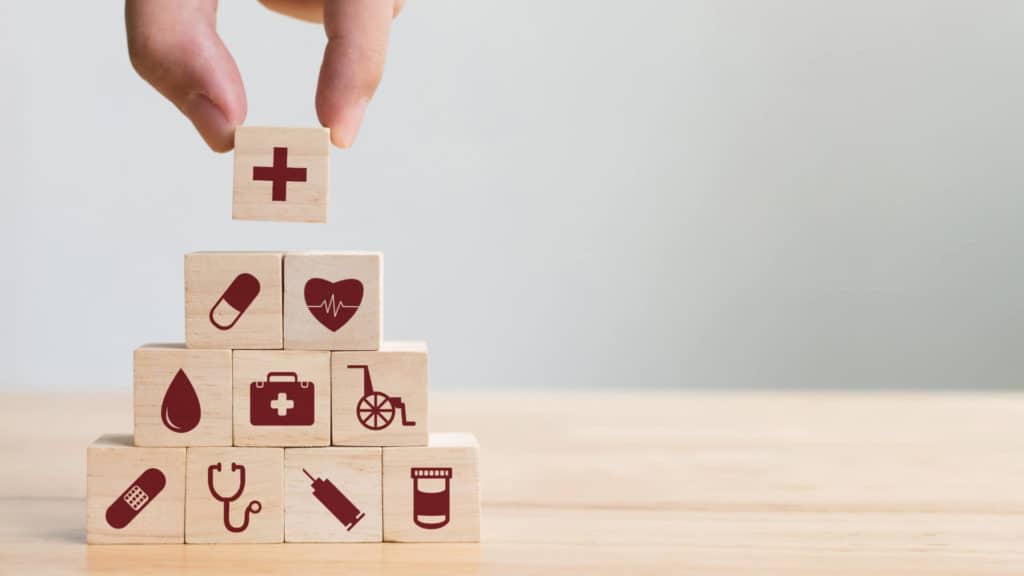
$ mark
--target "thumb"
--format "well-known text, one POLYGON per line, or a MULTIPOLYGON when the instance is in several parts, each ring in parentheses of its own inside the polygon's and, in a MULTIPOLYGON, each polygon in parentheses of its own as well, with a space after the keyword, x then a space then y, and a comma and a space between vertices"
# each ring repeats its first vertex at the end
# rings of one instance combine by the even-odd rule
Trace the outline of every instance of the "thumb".
POLYGON ((381 80, 385 61, 392 18, 395 12, 394 0, 326 0, 324 7, 324 25, 328 40, 321 69, 316 99, 317 112, 321 123, 331 129, 331 138, 335 145, 348 148, 355 140, 367 106, 381 80))
POLYGON ((234 128, 243 122, 246 114, 246 101, 241 78, 236 64, 216 32, 216 0, 126 0, 125 11, 129 55, 136 71, 189 118, 208 145, 215 151, 223 152, 233 148, 234 128))

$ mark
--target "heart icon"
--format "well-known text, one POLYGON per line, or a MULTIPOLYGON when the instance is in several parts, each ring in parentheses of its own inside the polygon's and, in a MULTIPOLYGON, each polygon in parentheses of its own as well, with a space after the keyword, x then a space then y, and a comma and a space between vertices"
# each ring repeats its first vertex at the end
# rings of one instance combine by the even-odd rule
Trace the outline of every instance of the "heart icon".
POLYGON ((306 304, 311 313, 320 323, 333 332, 337 331, 351 319, 357 311, 363 299, 364 288, 362 283, 356 279, 347 279, 336 282, 332 282, 319 278, 314 278, 307 281, 304 290, 306 304))

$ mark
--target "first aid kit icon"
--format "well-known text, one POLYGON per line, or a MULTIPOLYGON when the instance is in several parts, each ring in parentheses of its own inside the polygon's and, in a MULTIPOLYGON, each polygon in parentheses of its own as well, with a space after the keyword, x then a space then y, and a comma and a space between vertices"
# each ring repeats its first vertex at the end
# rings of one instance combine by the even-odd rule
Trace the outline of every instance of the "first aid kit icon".
POLYGON ((296 372, 269 372, 264 381, 250 382, 250 423, 254 426, 313 426, 315 416, 314 411, 315 400, 314 395, 315 384, 310 381, 300 381, 296 372))

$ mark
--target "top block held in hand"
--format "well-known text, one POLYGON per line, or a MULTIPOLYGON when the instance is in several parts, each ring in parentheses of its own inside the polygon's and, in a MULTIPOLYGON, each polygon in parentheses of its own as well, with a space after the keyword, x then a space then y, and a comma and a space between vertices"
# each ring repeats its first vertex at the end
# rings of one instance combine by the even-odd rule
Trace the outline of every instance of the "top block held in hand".
POLYGON ((240 220, 313 222, 324 223, 327 219, 329 130, 325 128, 283 128, 239 126, 235 132, 233 202, 233 219, 240 220))

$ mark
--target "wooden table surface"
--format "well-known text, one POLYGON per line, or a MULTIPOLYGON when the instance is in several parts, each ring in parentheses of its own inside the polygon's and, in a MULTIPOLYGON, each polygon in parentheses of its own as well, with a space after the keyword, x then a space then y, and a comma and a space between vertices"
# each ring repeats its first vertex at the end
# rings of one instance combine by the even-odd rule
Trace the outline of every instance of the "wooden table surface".
POLYGON ((433 429, 474 431, 480 440, 483 490, 483 543, 478 544, 354 544, 85 546, 85 449, 102 432, 130 430, 130 396, 72 393, 2 394, 0 408, 0 573, 23 574, 355 574, 876 574, 1024 574, 1024 394, 736 392, 446 393, 432 395, 433 429))

